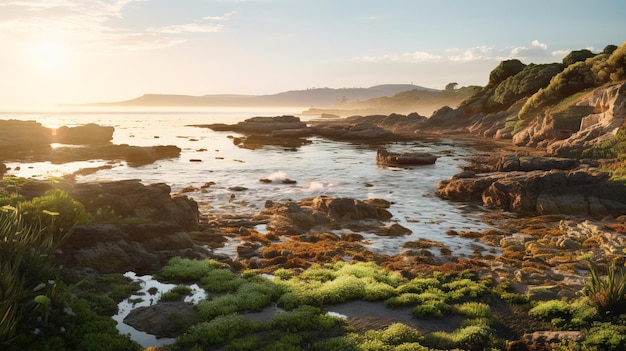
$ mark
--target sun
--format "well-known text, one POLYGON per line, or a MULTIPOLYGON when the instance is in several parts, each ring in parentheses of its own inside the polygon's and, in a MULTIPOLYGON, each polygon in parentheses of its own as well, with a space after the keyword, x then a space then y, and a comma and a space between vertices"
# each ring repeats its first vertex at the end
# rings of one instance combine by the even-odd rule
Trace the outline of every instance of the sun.
POLYGON ((43 42, 37 45, 33 54, 34 63, 40 68, 47 71, 57 71, 63 68, 67 60, 67 55, 65 47, 59 42, 50 41, 48 42, 43 42))

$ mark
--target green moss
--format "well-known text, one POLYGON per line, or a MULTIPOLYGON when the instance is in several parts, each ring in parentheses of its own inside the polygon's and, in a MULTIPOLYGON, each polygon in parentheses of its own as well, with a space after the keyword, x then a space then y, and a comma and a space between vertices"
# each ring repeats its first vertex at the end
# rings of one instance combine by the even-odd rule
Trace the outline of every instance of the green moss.
POLYGON ((42 196, 36 197, 29 201, 20 202, 17 207, 28 223, 39 224, 55 233, 66 232, 78 224, 89 224, 93 222, 93 217, 87 212, 82 204, 60 189, 54 189, 47 192, 42 196))
POLYGON ((467 318, 482 318, 491 319, 492 315, 490 306, 484 303, 476 302, 467 302, 459 305, 454 305, 455 312, 460 315, 467 318))
POLYGON ((183 301, 186 296, 191 296, 192 294, 192 289, 189 287, 185 285, 179 285, 162 294, 160 298, 161 301, 183 301))
POLYGON ((602 350, 622 350, 626 344, 626 326, 622 325, 616 325, 608 323, 597 323, 588 332, 585 342, 586 345, 595 346, 602 350))
POLYGON ((217 347, 222 346, 233 340, 249 333, 254 330, 254 326, 243 317, 235 314, 230 314, 217 317, 210 321, 200 323, 191 328, 184 334, 177 338, 177 346, 189 349, 195 346, 203 348, 210 347, 217 347))
POLYGON ((156 276, 160 279, 187 282, 194 282, 199 280, 214 270, 220 268, 224 268, 224 265, 216 261, 208 260, 199 260, 185 259, 178 257, 174 257, 168 261, 167 265, 162 268, 160 272, 156 276))
POLYGON ((439 319, 451 314, 455 310, 452 306, 444 302, 440 301, 432 301, 434 302, 429 302, 416 306, 412 311, 412 313, 415 317, 428 319, 430 318, 439 319))
POLYGON ((481 325, 474 325, 460 328, 451 333, 437 332, 426 334, 423 345, 437 349, 450 349, 459 348, 465 350, 483 350, 495 343, 493 339, 494 331, 489 326, 481 325))

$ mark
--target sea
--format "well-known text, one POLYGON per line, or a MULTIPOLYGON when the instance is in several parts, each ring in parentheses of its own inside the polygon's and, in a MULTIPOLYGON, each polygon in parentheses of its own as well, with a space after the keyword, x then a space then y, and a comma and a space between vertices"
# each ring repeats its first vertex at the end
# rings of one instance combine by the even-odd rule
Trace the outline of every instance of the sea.
MULTIPOLYGON (((297 115, 306 123, 320 116, 299 115, 305 109, 283 108, 221 109, 205 110, 107 110, 0 113, 0 119, 34 120, 49 128, 70 127, 92 123, 115 128, 112 143, 142 146, 175 145, 182 149, 181 156, 138 167, 130 166, 123 161, 94 160, 61 164, 46 162, 5 162, 11 175, 39 179, 59 177, 87 168, 109 167, 87 175, 76 175, 77 182, 90 182, 139 179, 145 184, 167 183, 174 194, 182 193, 197 201, 203 218, 251 216, 263 209, 267 201, 294 201, 321 195, 359 199, 381 198, 391 202, 392 223, 397 223, 411 230, 412 234, 396 237, 379 236, 360 232, 365 238, 365 247, 374 252, 391 255, 400 254, 406 242, 422 239, 437 241, 446 245, 455 257, 471 257, 477 249, 483 251, 491 249, 474 240, 446 234, 450 231, 483 231, 491 227, 480 219, 488 211, 477 205, 445 201, 435 195, 437 183, 461 171, 468 158, 480 152, 470 142, 448 139, 403 141, 372 145, 365 143, 336 141, 315 137, 309 138, 310 143, 295 147, 267 146, 256 149, 243 148, 234 144, 233 137, 241 136, 232 132, 220 132, 193 126, 214 123, 234 124, 251 117, 264 116, 297 115), (376 152, 379 147, 395 152, 431 152, 439 157, 434 165, 408 167, 383 167, 376 163, 376 152)), ((151 304, 153 300, 140 300, 136 297, 121 302, 115 319, 121 332, 128 333, 145 347, 170 343, 172 339, 158 339, 124 324, 123 319, 134 308, 151 304)), ((140 282, 144 290, 157 286, 161 294, 170 288, 148 276, 138 276, 133 272, 126 272, 127 276, 140 282)), ((236 240, 231 239, 223 248, 215 249, 216 253, 235 255, 236 240)))
MULTIPOLYGON (((181 156, 138 167, 129 166, 123 161, 95 160, 57 164, 46 162, 4 162, 10 169, 8 174, 29 178, 44 179, 63 176, 85 168, 111 167, 91 174, 76 177, 77 182, 91 182, 130 179, 140 179, 144 184, 165 183, 171 187, 173 195, 191 189, 184 194, 198 201, 202 217, 213 218, 222 216, 243 217, 252 215, 263 209, 267 200, 277 201, 298 200, 321 195, 359 199, 381 198, 391 202, 392 221, 412 230, 412 234, 399 237, 385 237, 364 233, 368 249, 378 253, 393 255, 400 253, 405 242, 424 239, 442 242, 457 256, 471 256, 475 250, 483 247, 480 243, 456 236, 446 235, 447 231, 481 231, 491 228, 480 219, 486 210, 477 205, 449 202, 434 196, 437 183, 461 171, 468 158, 480 152, 469 142, 449 139, 408 141, 371 145, 367 143, 336 141, 315 137, 309 138, 311 143, 296 147, 268 146, 257 149, 242 148, 233 143, 233 137, 241 136, 232 132, 219 132, 193 125, 219 123, 234 124, 251 117, 264 116, 296 115, 306 122, 320 117, 300 114, 305 108, 269 108, 190 110, 108 110, 0 113, 0 119, 34 120, 49 128, 68 127, 94 123, 115 128, 112 143, 142 146, 175 145, 182 149, 181 156), (379 147, 395 152, 431 152, 439 157, 434 165, 406 167, 384 167, 376 164, 376 152, 379 147), (273 182, 261 182, 268 179, 273 182)), ((233 254, 237 242, 230 242, 220 253, 233 254)))

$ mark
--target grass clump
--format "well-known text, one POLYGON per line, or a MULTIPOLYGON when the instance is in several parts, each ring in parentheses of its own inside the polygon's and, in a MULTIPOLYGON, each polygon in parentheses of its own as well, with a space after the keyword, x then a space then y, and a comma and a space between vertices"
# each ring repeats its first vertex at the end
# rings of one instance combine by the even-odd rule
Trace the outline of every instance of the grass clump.
POLYGON ((425 335, 423 344, 428 347, 439 350, 442 349, 460 349, 474 351, 484 350, 495 344, 494 337, 494 333, 493 329, 486 325, 473 325, 460 328, 451 333, 441 332, 433 332, 425 335))
POLYGON ((607 323, 596 323, 588 331, 586 339, 584 343, 587 345, 595 347, 601 350, 623 350, 626 343, 626 326, 607 323))
POLYGON ((533 318, 551 323, 555 327, 561 329, 578 329, 587 326, 596 319, 598 318, 598 314, 596 310, 584 300, 576 301, 572 303, 562 300, 548 300, 550 301, 539 302, 536 306, 529 310, 528 315, 533 318))
POLYGON ((216 261, 208 260, 199 260, 185 259, 178 257, 174 257, 169 260, 166 266, 163 267, 160 272, 156 275, 158 279, 185 282, 192 282, 197 281, 209 274, 212 271, 218 268, 224 268, 224 265, 216 261))
POLYGON ((183 301, 186 296, 190 296, 193 294, 192 290, 189 286, 183 285, 179 285, 162 294, 159 301, 183 301))
POLYGON ((590 302, 603 314, 609 314, 618 315, 622 313, 626 313, 626 271, 623 265, 618 267, 615 261, 608 267, 606 276, 602 276, 597 266, 590 262, 589 266, 591 274, 591 279, 585 285, 583 292, 588 297, 590 302))

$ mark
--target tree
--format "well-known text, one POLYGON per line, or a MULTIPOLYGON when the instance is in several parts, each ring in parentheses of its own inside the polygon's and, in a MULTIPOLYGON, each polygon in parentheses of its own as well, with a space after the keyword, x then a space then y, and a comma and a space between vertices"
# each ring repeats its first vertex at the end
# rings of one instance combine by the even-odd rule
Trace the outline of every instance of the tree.
POLYGON ((455 90, 458 85, 458 83, 454 82, 450 82, 452 83, 448 83, 445 87, 445 91, 451 91, 455 90))

